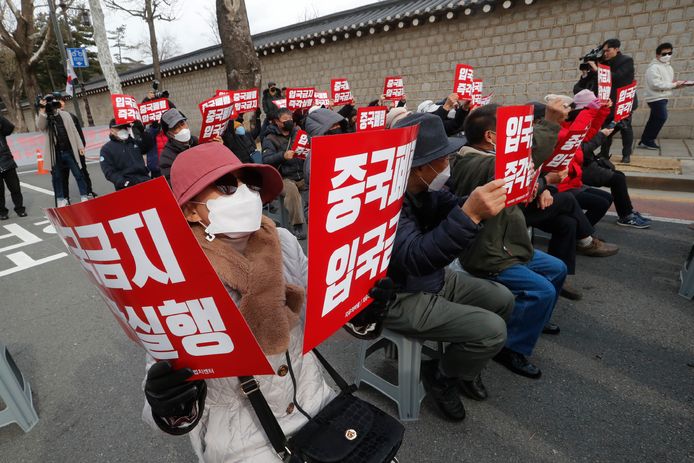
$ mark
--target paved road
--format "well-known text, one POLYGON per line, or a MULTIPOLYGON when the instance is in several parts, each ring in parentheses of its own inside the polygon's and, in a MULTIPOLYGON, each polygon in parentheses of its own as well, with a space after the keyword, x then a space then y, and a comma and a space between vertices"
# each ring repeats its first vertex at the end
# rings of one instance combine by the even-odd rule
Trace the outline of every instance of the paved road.
MULTIPOLYGON (((609 216, 597 231, 602 237, 621 246, 619 255, 605 259, 579 258, 577 284, 585 292, 585 299, 576 303, 561 300, 553 320, 562 326, 562 335, 542 338, 533 358, 545 372, 539 382, 520 378, 492 363, 483 375, 492 397, 485 403, 466 402, 469 417, 459 425, 442 420, 426 399, 419 421, 407 424, 406 439, 399 458, 404 462, 529 462, 546 461, 559 462, 694 461, 694 340, 694 303, 677 296, 677 273, 694 239, 694 233, 681 223, 656 222, 651 230, 626 230, 616 227, 609 216)), ((84 462, 194 462, 188 439, 160 435, 141 422, 143 353, 126 338, 72 259, 59 256, 64 250, 55 235, 48 234, 40 210, 53 202, 48 194, 24 188, 30 217, 0 222, 0 280, 3 305, 0 311, 0 340, 8 345, 22 371, 30 379, 41 421, 26 436, 15 424, 0 429, 0 463, 84 462), (13 264, 8 256, 21 251, 34 260, 54 258, 51 262, 6 275, 13 264), (40 241, 12 250, 3 249, 18 242, 17 236, 5 236, 19 226, 40 241)), ((359 344, 341 332, 326 343, 322 350, 348 378, 352 376, 359 344)), ((22 183, 50 191, 50 176, 21 175, 22 183)), ((368 387, 359 393, 395 414, 393 404, 368 387)), ((97 193, 110 191, 96 164, 91 168, 97 193)), ((376 367, 393 374, 393 364, 377 354, 373 357, 376 367)), ((661 198, 653 215, 668 208, 667 198, 661 198)))

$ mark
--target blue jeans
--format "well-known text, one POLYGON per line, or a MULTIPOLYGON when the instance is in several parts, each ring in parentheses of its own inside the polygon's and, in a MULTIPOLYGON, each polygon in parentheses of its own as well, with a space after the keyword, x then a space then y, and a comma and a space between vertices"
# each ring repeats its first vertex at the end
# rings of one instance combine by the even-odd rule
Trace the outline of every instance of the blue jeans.
POLYGON ((531 355, 544 326, 550 319, 558 298, 561 289, 567 274, 567 267, 562 261, 541 251, 535 250, 533 257, 527 264, 517 264, 503 271, 492 279, 507 287, 516 297, 514 309, 510 319, 507 324, 507 341, 505 347, 513 351, 527 356, 531 355))
MULTIPOLYGON (((77 183, 81 196, 87 196, 89 192, 88 188, 81 170, 76 161, 72 152, 73 151, 61 151, 56 154, 61 164, 69 168, 73 175, 77 183)), ((51 170, 52 178, 52 183, 56 199, 65 199, 62 184, 61 166, 58 165, 54 165, 51 170)), ((60 164, 57 161, 56 164, 60 164)))
POLYGON ((641 137, 641 142, 645 144, 653 144, 658 136, 668 117, 667 106, 669 100, 665 99, 647 103, 651 110, 650 115, 641 137))

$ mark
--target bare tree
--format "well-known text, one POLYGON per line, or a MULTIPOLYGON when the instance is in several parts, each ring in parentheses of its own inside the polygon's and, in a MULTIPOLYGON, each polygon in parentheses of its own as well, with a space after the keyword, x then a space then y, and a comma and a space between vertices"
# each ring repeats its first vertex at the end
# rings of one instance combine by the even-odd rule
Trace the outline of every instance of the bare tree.
MULTIPOLYGON (((158 40, 158 54, 159 62, 177 56, 180 52, 180 45, 173 34, 164 32, 158 40)), ((152 58, 151 51, 147 45, 146 39, 140 40, 140 42, 133 46, 127 46, 128 49, 138 50, 144 58, 152 58)))
POLYGON ((161 80, 161 76, 159 54, 155 26, 155 21, 163 21, 170 22, 176 20, 176 15, 175 8, 178 0, 104 0, 105 5, 109 8, 118 11, 124 12, 134 17, 140 18, 148 24, 150 48, 153 61, 153 71, 155 79, 161 80))
POLYGON ((228 89, 236 89, 254 87, 261 87, 261 74, 260 61, 257 55, 252 42, 246 8, 244 0, 216 0, 217 17, 226 71, 228 89))
POLYGON ((3 0, 0 4, 0 43, 9 49, 14 55, 27 100, 33 102, 39 93, 39 89, 36 77, 36 68, 42 56, 45 52, 49 41, 50 28, 47 22, 41 30, 37 29, 35 20, 33 0, 21 0, 20 9, 15 5, 13 0, 3 0))
POLYGON ((305 22, 310 21, 319 17, 320 15, 319 9, 313 4, 305 6, 303 14, 299 14, 297 17, 297 22, 305 22))
POLYGON ((99 61, 106 81, 110 91, 113 94, 121 94, 122 90, 119 77, 114 66, 106 33, 103 11, 101 5, 100 0, 89 0, 90 8, 92 19, 94 34, 94 39, 97 46, 99 61))
POLYGON ((17 66, 14 54, 7 47, 0 45, 0 99, 5 105, 9 118, 16 126, 18 132, 25 132, 27 128, 21 107, 22 86, 23 82, 17 66))
POLYGON ((221 38, 219 30, 219 25, 217 20, 216 11, 212 10, 207 10, 203 13, 198 13, 201 17, 206 23, 208 27, 208 36, 213 40, 215 44, 221 44, 221 38))
POLYGON ((139 49, 141 44, 131 47, 127 47, 124 41, 126 26, 122 25, 113 29, 115 30, 108 31, 108 39, 114 43, 113 47, 117 48, 118 52, 115 57, 118 62, 118 64, 122 64, 124 58, 122 51, 123 48, 132 48, 139 49))

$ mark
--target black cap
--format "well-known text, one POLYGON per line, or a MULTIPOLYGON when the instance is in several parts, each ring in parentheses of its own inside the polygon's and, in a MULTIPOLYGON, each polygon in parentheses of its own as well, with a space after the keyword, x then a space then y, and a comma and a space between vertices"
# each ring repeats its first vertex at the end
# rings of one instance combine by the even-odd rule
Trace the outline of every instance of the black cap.
POLYGON ((276 87, 276 83, 274 82, 269 82, 268 84, 268 88, 276 87))
POLYGON ((130 123, 120 124, 116 124, 116 122, 115 118, 112 118, 109 123, 109 128, 122 127, 126 127, 130 125, 130 123))
POLYGON ((418 167, 426 164, 459 151, 465 143, 465 139, 458 137, 453 137, 449 138, 446 133, 443 123, 440 117, 427 113, 414 113, 403 118, 396 123, 394 128, 400 128, 410 126, 419 125, 419 131, 418 135, 412 163, 412 167, 418 167))

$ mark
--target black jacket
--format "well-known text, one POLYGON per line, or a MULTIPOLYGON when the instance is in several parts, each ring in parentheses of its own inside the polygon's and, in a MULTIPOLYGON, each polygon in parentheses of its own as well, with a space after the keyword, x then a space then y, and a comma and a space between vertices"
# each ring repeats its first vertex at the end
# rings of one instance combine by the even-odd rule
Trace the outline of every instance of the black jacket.
POLYGON ((456 110, 455 116, 452 120, 448 116, 448 111, 441 104, 432 114, 441 118, 448 136, 452 136, 457 134, 462 131, 464 122, 469 112, 465 110, 461 107, 456 110))
POLYGON ((598 94, 598 83, 597 79, 598 77, 597 72, 590 70, 585 77, 581 77, 578 82, 574 86, 573 91, 574 95, 585 89, 589 90, 596 95, 598 94))
MULTIPOLYGON (((612 77, 612 84, 610 96, 613 103, 612 112, 606 121, 606 125, 613 119, 615 110, 617 105, 617 90, 622 87, 629 85, 635 80, 635 70, 634 63, 632 58, 619 52, 614 58, 603 63, 610 66, 612 77)), ((638 106, 638 100, 635 94, 632 112, 636 110, 638 106)))
POLYGON ((0 117, 0 173, 17 167, 17 165, 10 150, 7 138, 14 130, 15 126, 7 119, 1 116, 0 117))
POLYGON ((262 104, 263 112, 268 116, 277 112, 279 108, 272 102, 284 98, 281 89, 277 88, 277 94, 273 95, 270 94, 269 89, 264 89, 262 100, 262 104))
POLYGON ((172 164, 178 155, 184 151, 194 146, 198 145, 198 138, 192 135, 190 139, 186 144, 173 139, 169 138, 166 144, 162 150, 159 159, 159 167, 162 175, 170 182, 170 172, 172 164))
POLYGON ((251 135, 246 132, 243 136, 237 135, 232 123, 230 122, 227 128, 222 135, 223 144, 228 148, 244 163, 251 163, 251 156, 257 149, 255 142, 251 135))
POLYGON ((143 160, 143 155, 149 151, 153 145, 154 141, 149 134, 143 133, 135 139, 131 137, 124 141, 111 136, 109 141, 101 148, 100 155, 100 165, 106 179, 113 183, 116 190, 124 189, 127 181, 129 186, 144 182, 150 179, 149 172, 143 160))
POLYGON ((299 181, 304 179, 304 160, 295 158, 288 160, 284 159, 284 154, 289 148, 290 140, 293 140, 299 128, 295 127, 292 133, 286 136, 282 134, 276 125, 270 123, 268 130, 268 135, 263 139, 262 148, 263 163, 274 166, 280 173, 282 177, 290 180, 299 181))

